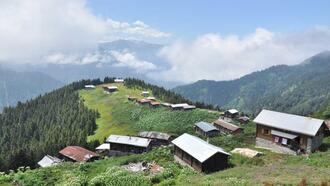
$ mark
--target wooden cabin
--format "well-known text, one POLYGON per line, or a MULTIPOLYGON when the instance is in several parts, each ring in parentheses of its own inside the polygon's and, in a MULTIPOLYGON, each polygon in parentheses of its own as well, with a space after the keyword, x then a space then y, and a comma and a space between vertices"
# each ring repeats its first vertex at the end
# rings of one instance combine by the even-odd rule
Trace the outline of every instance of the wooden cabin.
POLYGON ((230 154, 226 152, 221 148, 214 146, 199 138, 186 133, 171 141, 174 145, 174 156, 176 160, 183 164, 189 165, 196 170, 200 172, 210 173, 213 172, 225 169, 228 167, 228 159, 230 154))
POLYGON ((148 92, 150 91, 142 91, 141 94, 143 97, 148 97, 150 93, 148 92))
POLYGON ((246 116, 242 116, 238 118, 238 121, 242 124, 247 124, 250 120, 250 118, 246 116))
POLYGON ((103 87, 104 91, 105 91, 109 93, 112 93, 118 91, 118 87, 116 86, 105 86, 103 87))
POLYGON ((151 147, 150 144, 151 140, 149 139, 137 137, 128 136, 116 135, 110 135, 105 142, 110 144, 110 151, 117 151, 129 153, 141 153, 149 151, 151 147))
POLYGON ((187 104, 188 103, 181 103, 179 104, 173 104, 170 106, 172 110, 191 110, 196 108, 196 106, 187 104))
POLYGON ((60 151, 59 150, 60 157, 68 161, 79 162, 88 162, 96 160, 100 158, 100 157, 97 153, 93 152, 81 147, 77 146, 68 146, 60 151))
POLYGON ((142 100, 138 100, 138 103, 142 105, 148 104, 152 101, 151 100, 145 99, 140 99, 142 100))
POLYGON ((324 120, 317 119, 313 118, 290 114, 267 110, 262 110, 259 114, 254 120, 256 124, 256 145, 259 147, 264 147, 270 149, 276 152, 292 154, 301 153, 310 153, 315 151, 321 146, 324 135, 325 128, 325 124, 324 120))
POLYGON ((160 102, 154 101, 150 101, 152 102, 149 102, 150 107, 155 108, 159 107, 160 106, 160 102))
POLYGON ((91 90, 97 88, 93 85, 86 85, 84 86, 85 90, 91 90))
POLYGON ((124 79, 120 78, 116 78, 115 80, 114 78, 114 82, 117 83, 124 83, 124 79))
POLYGON ((138 99, 137 98, 132 96, 128 96, 128 100, 131 101, 137 101, 138 99))
POLYGON ((326 125, 325 130, 325 136, 330 136, 330 120, 325 120, 325 127, 326 125))
POLYGON ((219 133, 226 134, 232 134, 234 135, 239 134, 243 132, 243 129, 240 127, 231 123, 224 121, 226 120, 219 119, 215 121, 214 120, 213 125, 221 132, 219 133))
POLYGON ((170 143, 171 135, 170 135, 166 133, 159 132, 153 131, 143 131, 139 133, 138 136, 143 138, 147 138, 152 140, 151 142, 151 146, 155 146, 168 145, 170 143))
POLYGON ((224 116, 230 118, 237 118, 239 115, 239 111, 235 109, 228 109, 230 110, 226 110, 224 113, 224 116))
POLYGON ((203 136, 210 137, 219 135, 219 130, 210 123, 206 122, 201 121, 203 122, 200 122, 196 123, 194 127, 196 132, 197 133, 203 136))
POLYGON ((42 167, 48 167, 56 165, 61 163, 62 161, 62 160, 56 157, 51 156, 49 155, 45 155, 38 163, 39 166, 42 167))

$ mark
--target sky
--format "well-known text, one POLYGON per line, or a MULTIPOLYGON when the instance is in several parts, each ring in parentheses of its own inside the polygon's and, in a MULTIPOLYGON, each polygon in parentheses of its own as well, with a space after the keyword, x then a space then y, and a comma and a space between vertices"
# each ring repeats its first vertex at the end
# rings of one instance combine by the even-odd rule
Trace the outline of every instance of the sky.
POLYGON ((294 0, 288 1, 236 0, 232 1, 200 0, 168 0, 164 1, 144 0, 136 1, 126 0, 13 0, 9 1, 0 1, 0 63, 12 63, 23 64, 66 63, 85 64, 99 61, 106 62, 115 59, 118 63, 113 66, 126 66, 135 69, 137 73, 142 73, 167 81, 179 81, 183 83, 190 83, 201 79, 220 80, 228 80, 238 78, 252 72, 281 64, 294 65, 313 55, 326 50, 330 50, 330 1, 302 1, 294 0), (114 41, 118 39, 142 40, 146 42, 163 44, 162 48, 155 54, 168 63, 169 69, 160 69, 154 61, 139 59, 135 53, 128 51, 110 51, 106 54, 101 54, 95 51, 100 42, 114 41))

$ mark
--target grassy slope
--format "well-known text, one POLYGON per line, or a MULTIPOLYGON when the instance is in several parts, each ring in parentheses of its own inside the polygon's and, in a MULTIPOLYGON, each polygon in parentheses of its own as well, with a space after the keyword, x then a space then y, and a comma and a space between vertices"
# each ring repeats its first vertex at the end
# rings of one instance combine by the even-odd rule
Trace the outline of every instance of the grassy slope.
MULTIPOLYGON (((66 163, 60 166, 50 168, 27 171, 0 177, 0 184, 10 185, 13 180, 22 185, 51 185, 55 183, 59 185, 63 185, 67 184, 71 185, 88 183, 89 185, 93 184, 95 180, 103 178, 110 178, 115 173, 107 173, 107 170, 112 167, 132 162, 144 160, 155 161, 166 168, 165 173, 157 175, 144 174, 142 175, 138 174, 139 178, 147 180, 149 184, 171 185, 263 185, 267 183, 278 185, 297 185, 302 179, 306 179, 308 184, 315 185, 320 185, 322 181, 330 184, 330 179, 328 175, 330 174, 330 136, 324 140, 322 152, 318 152, 308 156, 292 156, 273 153, 266 150, 257 149, 265 154, 263 156, 251 159, 237 155, 233 155, 230 160, 232 168, 222 171, 207 175, 196 173, 173 162, 173 157, 168 149, 159 149, 146 154, 111 158, 81 165, 70 163, 66 163)), ((110 95, 104 94, 101 88, 91 91, 79 91, 88 107, 99 110, 101 117, 97 120, 98 128, 95 134, 89 138, 102 140, 111 133, 122 134, 134 134, 140 130, 156 130, 168 132, 178 135, 183 132, 192 132, 192 125, 195 121, 204 120, 212 120, 218 115, 204 110, 197 110, 190 112, 173 112, 166 109, 150 109, 146 106, 139 106, 126 100, 126 94, 137 95, 141 90, 129 90, 120 86, 120 92, 110 95)), ((209 139, 211 143, 220 146, 229 151, 236 147, 248 147, 253 148, 254 144, 254 135, 255 127, 253 123, 249 123, 245 127, 245 134, 240 136, 222 136, 209 139)), ((119 180, 129 180, 129 178, 118 176, 119 180)), ((132 176, 137 174, 126 172, 125 175, 132 176)))

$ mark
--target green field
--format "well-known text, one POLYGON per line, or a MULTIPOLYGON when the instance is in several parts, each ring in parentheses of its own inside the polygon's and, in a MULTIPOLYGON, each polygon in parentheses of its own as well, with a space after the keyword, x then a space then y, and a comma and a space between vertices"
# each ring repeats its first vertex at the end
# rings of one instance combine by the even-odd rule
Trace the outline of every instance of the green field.
MULTIPOLYGON (((307 156, 293 156, 274 153, 267 150, 257 149, 265 155, 259 157, 249 158, 234 154, 230 158, 230 168, 211 174, 203 174, 195 172, 191 168, 182 166, 174 161, 171 147, 156 149, 146 154, 108 158, 90 163, 79 164, 75 163, 65 163, 55 167, 32 170, 26 170, 22 169, 16 173, 4 174, 0 175, 0 185, 96 185, 100 186, 107 185, 115 186, 128 185, 238 185, 309 185, 330 184, 330 137, 326 137, 320 151, 307 156), (156 174, 147 173, 136 173, 125 171, 119 166, 132 162, 139 161, 156 162, 165 168, 165 172, 156 174)), ((98 110, 100 116, 97 120, 97 129, 94 135, 89 136, 89 140, 98 140, 102 142, 109 134, 127 134, 134 135, 141 130, 152 130, 170 133, 177 136, 185 132, 194 133, 192 126, 196 121, 211 121, 217 118, 220 113, 199 109, 191 111, 171 111, 165 108, 152 109, 147 106, 141 106, 127 100, 127 95, 139 96, 140 89, 128 89, 119 84, 119 92, 112 94, 105 94, 101 87, 91 91, 80 90, 81 99, 88 108, 98 110)), ((254 148, 255 124, 251 122, 243 127, 245 133, 237 136, 221 136, 210 138, 210 143, 221 147, 228 151, 236 147, 245 147, 254 148)))

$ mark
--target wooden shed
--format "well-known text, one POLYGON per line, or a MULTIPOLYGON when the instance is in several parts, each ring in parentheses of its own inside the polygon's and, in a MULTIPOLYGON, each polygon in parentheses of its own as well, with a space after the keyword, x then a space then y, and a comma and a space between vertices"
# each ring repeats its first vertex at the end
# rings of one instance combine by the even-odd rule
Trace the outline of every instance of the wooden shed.
POLYGON ((202 122, 204 121, 196 123, 194 127, 196 132, 201 135, 203 136, 210 137, 214 136, 219 135, 219 130, 210 123, 206 122, 202 122))
POLYGON ((239 134, 243 132, 243 129, 238 126, 231 123, 225 121, 221 119, 219 119, 215 121, 214 120, 213 125, 221 132, 219 133, 226 134, 235 134, 233 135, 239 134))
POLYGON ((152 140, 151 142, 151 146, 155 146, 168 145, 170 143, 171 135, 170 135, 166 133, 159 132, 153 131, 143 131, 139 133, 138 136, 143 138, 147 138, 152 140))
POLYGON ((110 135, 105 142, 110 144, 110 151, 117 151, 131 153, 141 153, 146 152, 150 150, 150 145, 151 139, 142 138, 138 137, 127 136, 117 135, 110 135))
POLYGON ((62 158, 69 161, 80 162, 87 162, 99 159, 100 157, 97 153, 93 152, 81 147, 77 146, 68 146, 65 148, 58 152, 62 158))
POLYGON ((209 173, 217 171, 222 170, 228 167, 228 158, 230 154, 226 152, 221 148, 214 146, 199 138, 186 133, 171 141, 174 145, 174 155, 175 159, 182 163, 190 166, 196 170, 202 172, 209 173))
POLYGON ((233 118, 237 118, 239 115, 239 111, 235 109, 228 109, 230 110, 226 110, 224 113, 225 118, 226 117, 233 118))
POLYGON ((38 163, 39 166, 42 167, 48 167, 56 165, 62 162, 62 160, 56 157, 54 157, 49 155, 45 155, 38 163))
POLYGON ((298 153, 310 153, 316 150, 321 146, 324 135, 325 127, 326 129, 324 120, 317 119, 313 118, 290 114, 267 110, 262 110, 254 120, 256 124, 256 145, 260 147, 264 147, 272 150, 278 152, 293 154, 298 153))
POLYGON ((138 100, 138 103, 142 105, 148 104, 152 101, 151 100, 145 99, 142 99, 138 100))
POLYGON ((103 87, 104 91, 105 91, 109 93, 112 93, 118 91, 118 87, 116 86, 105 86, 103 87))

